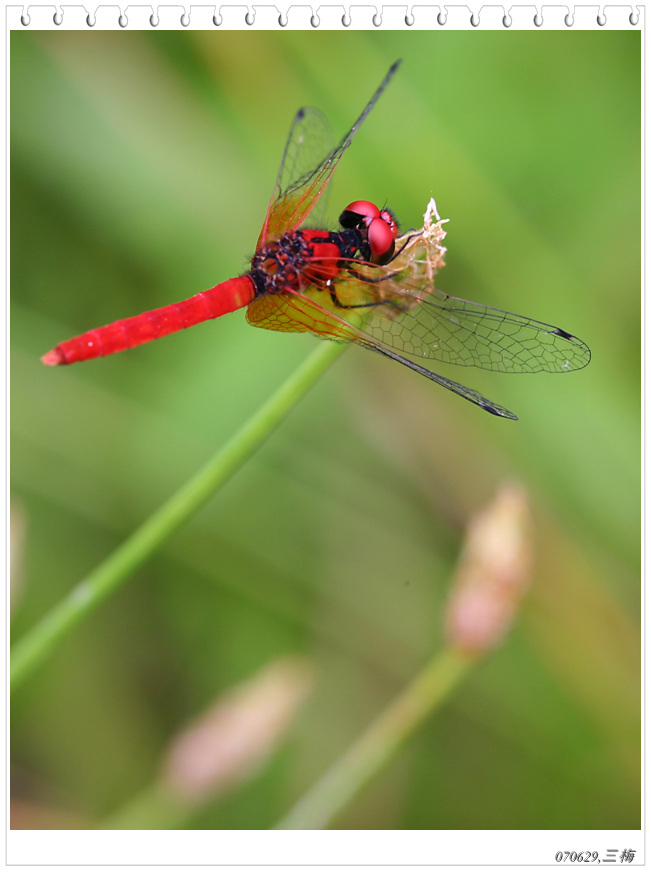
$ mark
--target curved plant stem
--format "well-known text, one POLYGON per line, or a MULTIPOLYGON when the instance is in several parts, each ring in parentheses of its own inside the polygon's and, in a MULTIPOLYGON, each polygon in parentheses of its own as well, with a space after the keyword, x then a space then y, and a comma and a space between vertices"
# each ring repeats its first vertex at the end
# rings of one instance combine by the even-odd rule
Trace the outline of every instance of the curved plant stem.
POLYGON ((138 568, 238 470, 282 420, 324 371, 347 346, 343 343, 323 342, 212 459, 102 563, 84 579, 30 631, 12 649, 10 676, 10 688, 15 689, 75 626, 111 594, 138 568))
POLYGON ((319 781, 314 784, 282 820, 276 824, 276 829, 321 829, 327 826, 334 816, 346 806, 353 798, 393 757, 401 745, 433 710, 442 703, 476 661, 472 655, 466 655, 453 648, 447 648, 431 660, 421 673, 416 677, 319 781))

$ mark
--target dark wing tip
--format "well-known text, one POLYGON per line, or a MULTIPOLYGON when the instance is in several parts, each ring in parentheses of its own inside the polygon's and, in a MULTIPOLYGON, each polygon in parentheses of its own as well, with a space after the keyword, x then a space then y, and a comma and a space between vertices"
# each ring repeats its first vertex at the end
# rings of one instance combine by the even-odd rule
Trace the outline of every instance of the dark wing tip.
POLYGON ((574 348, 575 357, 572 361, 572 367, 562 366, 561 371, 579 370, 587 366, 591 359, 591 352, 589 346, 582 340, 578 337, 560 328, 554 328, 551 333, 570 343, 574 348))
POLYGON ((482 409, 496 416, 507 419, 516 421, 519 420, 518 416, 503 407, 491 405, 479 404, 482 409))

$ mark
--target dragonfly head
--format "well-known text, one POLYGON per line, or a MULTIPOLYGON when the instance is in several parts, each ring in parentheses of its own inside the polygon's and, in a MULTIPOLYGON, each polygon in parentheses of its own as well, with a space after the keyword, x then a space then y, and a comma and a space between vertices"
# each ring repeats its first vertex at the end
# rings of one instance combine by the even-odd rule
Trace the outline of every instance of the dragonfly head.
POLYGON ((369 250, 371 263, 384 264, 391 260, 395 247, 394 243, 398 233, 398 224, 393 214, 387 209, 381 209, 369 201, 355 201, 347 206, 339 218, 339 223, 346 229, 359 229, 364 231, 369 250))

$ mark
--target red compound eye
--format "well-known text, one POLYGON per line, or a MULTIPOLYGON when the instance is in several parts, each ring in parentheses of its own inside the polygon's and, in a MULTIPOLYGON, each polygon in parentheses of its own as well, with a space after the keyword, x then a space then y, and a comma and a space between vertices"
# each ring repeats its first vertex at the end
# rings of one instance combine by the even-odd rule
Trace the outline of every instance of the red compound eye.
POLYGON ((363 218, 372 219, 380 217, 380 211, 378 207, 369 201, 365 201, 356 201, 348 205, 344 211, 346 212, 353 213, 363 218))
POLYGON ((379 217, 370 221, 368 229, 368 240, 371 251, 373 262, 380 264, 387 262, 393 254, 394 248, 394 242, 397 230, 394 220, 390 226, 384 219, 379 217))
POLYGON ((380 210, 375 204, 369 201, 360 200, 349 204, 340 216, 339 221, 344 228, 351 229, 366 229, 368 245, 373 263, 384 264, 390 260, 394 252, 394 241, 398 234, 398 225, 392 213, 387 209, 380 210))
POLYGON ((346 229, 368 227, 372 220, 380 217, 380 209, 374 204, 368 201, 355 201, 347 206, 345 210, 340 214, 339 223, 346 229))

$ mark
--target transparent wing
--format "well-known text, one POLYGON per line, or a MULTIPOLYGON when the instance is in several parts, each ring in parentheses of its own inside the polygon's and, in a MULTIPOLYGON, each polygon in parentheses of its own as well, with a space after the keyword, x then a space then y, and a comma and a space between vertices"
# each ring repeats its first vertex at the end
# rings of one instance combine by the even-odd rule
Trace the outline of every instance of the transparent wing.
POLYGON ((360 329, 375 340, 401 354, 464 366, 474 366, 489 370, 518 373, 549 372, 567 372, 584 368, 590 361, 590 350, 582 340, 559 327, 495 308, 450 296, 428 285, 416 286, 398 282, 388 267, 374 268, 375 279, 372 283, 344 273, 336 279, 337 299, 352 307, 341 311, 344 320, 358 320, 360 329))
POLYGON ((517 416, 504 407, 488 399, 478 392, 452 380, 444 377, 392 351, 340 317, 333 311, 309 298, 302 295, 288 293, 258 297, 247 308, 247 319, 252 325, 283 332, 312 332, 324 338, 333 340, 354 342, 403 364, 445 388, 497 416, 517 420, 517 416))
POLYGON ((377 346, 368 346, 379 353, 403 364, 447 389, 494 415, 518 421, 517 415, 500 405, 492 401, 473 389, 431 371, 391 351, 385 347, 377 346))
MULTIPOLYGON (((289 194, 297 190, 307 183, 319 167, 323 166, 334 150, 334 134, 325 116, 315 107, 303 107, 297 114, 292 125, 279 170, 272 205, 279 195, 286 198, 285 206, 289 204, 290 200, 289 194)), ((313 221, 319 222, 324 214, 327 197, 327 192, 322 189, 320 194, 316 195, 310 214, 313 221)))
POLYGON ((326 143, 328 126, 322 114, 317 110, 308 108, 299 110, 294 120, 283 156, 276 185, 273 192, 265 221, 258 242, 258 248, 270 240, 278 238, 288 231, 299 227, 310 213, 323 193, 339 161, 359 128, 377 101, 395 72, 400 62, 396 61, 389 70, 383 81, 353 126, 336 147, 329 151, 326 143), (315 165, 309 162, 314 159, 315 165))

